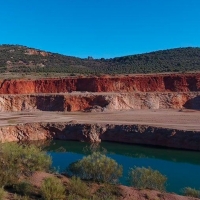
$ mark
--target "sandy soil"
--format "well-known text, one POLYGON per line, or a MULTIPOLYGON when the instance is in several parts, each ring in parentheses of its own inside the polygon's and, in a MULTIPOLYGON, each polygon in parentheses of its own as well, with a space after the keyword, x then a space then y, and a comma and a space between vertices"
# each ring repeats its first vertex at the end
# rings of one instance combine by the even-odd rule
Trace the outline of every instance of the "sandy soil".
POLYGON ((0 113, 0 126, 8 125, 12 125, 21 123, 42 122, 69 122, 73 120, 78 123, 98 123, 121 124, 141 124, 154 126, 159 127, 172 128, 184 130, 191 130, 200 131, 200 111, 192 110, 188 110, 183 110, 136 110, 126 111, 104 112, 45 112, 41 111, 31 112, 10 112, 0 113))

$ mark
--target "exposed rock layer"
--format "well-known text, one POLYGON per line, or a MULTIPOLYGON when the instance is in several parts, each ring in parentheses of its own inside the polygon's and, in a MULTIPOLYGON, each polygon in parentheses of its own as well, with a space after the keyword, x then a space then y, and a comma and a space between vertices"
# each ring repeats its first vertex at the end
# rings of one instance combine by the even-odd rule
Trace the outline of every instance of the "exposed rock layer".
MULTIPOLYGON (((200 74, 179 74, 175 75, 156 75, 117 77, 83 78, 48 79, 34 80, 5 80, 0 82, 0 111, 31 111, 35 110, 50 111, 77 111, 98 110, 102 111, 107 110, 152 109, 166 109, 170 108, 177 109, 185 108, 196 109, 200 109, 200 74)), ((142 144, 196 150, 200 150, 200 132, 196 131, 187 131, 153 127, 142 125, 112 125, 56 123, 33 123, 31 124, 24 124, 13 126, 8 126, 0 127, 0 141, 4 142, 9 141, 34 140, 54 139, 73 140, 99 142, 103 140, 108 141, 138 144, 142 144)))
POLYGON ((44 79, 38 80, 2 80, 0 83, 0 94, 22 94, 45 93, 54 93, 67 92, 78 91, 101 92, 163 92, 179 92, 200 91, 200 74, 177 74, 175 75, 152 75, 115 77, 104 77, 96 78, 98 77, 84 78, 76 78, 78 77, 70 78, 44 79))
POLYGON ((86 111, 92 109, 99 108, 103 109, 101 111, 106 109, 111 110, 115 110, 144 109, 166 109, 170 108, 175 109, 187 108, 192 109, 200 109, 200 92, 188 92, 180 93, 182 92, 174 93, 170 92, 166 93, 159 93, 156 92, 152 93, 100 93, 83 93, 75 94, 77 93, 65 94, 51 94, 45 95, 41 94, 35 95, 0 95, 0 111, 31 111, 35 110, 50 111, 86 111))
POLYGON ((200 150, 200 131, 187 131, 171 129, 162 128, 158 128, 144 125, 119 125, 97 124, 84 124, 62 123, 33 123, 31 124, 24 124, 13 126, 8 126, 0 127, 0 142, 34 140, 58 139, 65 140, 74 140, 92 142, 108 141, 135 144, 141 144, 159 146, 175 148, 187 149, 194 150, 200 150))

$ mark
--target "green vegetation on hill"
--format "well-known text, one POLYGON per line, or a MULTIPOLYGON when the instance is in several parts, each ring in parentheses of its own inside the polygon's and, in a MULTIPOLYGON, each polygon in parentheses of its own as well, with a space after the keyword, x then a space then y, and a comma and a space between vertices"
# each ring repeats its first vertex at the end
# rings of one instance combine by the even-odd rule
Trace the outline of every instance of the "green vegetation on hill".
POLYGON ((13 185, 19 182, 20 178, 24 176, 29 176, 36 171, 42 170, 46 171, 47 170, 48 171, 51 165, 51 157, 46 154, 47 153, 43 151, 39 148, 33 145, 27 146, 20 145, 16 143, 8 143, 4 144, 0 143, 0 188, 6 186, 13 185))
POLYGON ((148 53, 143 54, 119 57, 108 59, 100 58, 102 59, 94 59, 90 57, 83 59, 75 57, 61 55, 61 54, 46 52, 19 45, 0 45, 0 72, 2 73, 6 72, 19 73, 29 73, 33 72, 42 73, 67 73, 76 74, 74 73, 83 74, 119 74, 142 73, 150 73, 173 72, 177 72, 200 71, 200 48, 181 48, 159 51, 148 53))

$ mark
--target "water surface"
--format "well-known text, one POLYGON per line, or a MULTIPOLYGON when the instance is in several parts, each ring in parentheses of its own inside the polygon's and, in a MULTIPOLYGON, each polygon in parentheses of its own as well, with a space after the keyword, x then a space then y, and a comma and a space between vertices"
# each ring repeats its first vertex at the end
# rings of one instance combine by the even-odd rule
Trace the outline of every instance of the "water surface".
POLYGON ((119 164, 123 165, 123 176, 120 180, 120 183, 127 185, 127 177, 129 168, 136 166, 139 167, 146 167, 150 166, 152 168, 160 171, 160 172, 168 177, 167 191, 172 192, 181 193, 180 189, 189 186, 198 189, 200 188, 200 152, 192 151, 178 150, 162 148, 158 148, 143 146, 124 144, 105 142, 100 143, 99 145, 73 141, 65 141, 53 140, 45 149, 51 154, 53 161, 53 167, 59 167, 59 170, 62 171, 71 163, 80 159, 85 155, 91 154, 94 151, 100 151, 106 153, 106 155, 116 160, 119 164))

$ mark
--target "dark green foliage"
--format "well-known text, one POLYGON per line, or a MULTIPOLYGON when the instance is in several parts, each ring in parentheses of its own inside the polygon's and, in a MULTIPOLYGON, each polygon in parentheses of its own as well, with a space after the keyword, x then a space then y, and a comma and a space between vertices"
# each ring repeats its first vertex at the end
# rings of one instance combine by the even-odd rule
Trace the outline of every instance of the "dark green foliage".
POLYGON ((68 171, 69 172, 73 175, 81 178, 82 179, 91 180, 99 182, 111 183, 115 183, 117 182, 119 177, 122 176, 122 166, 118 165, 116 161, 110 158, 109 158, 102 154, 98 152, 95 152, 90 155, 74 163, 70 164, 68 171))
POLYGON ((13 200, 30 200, 32 199, 28 196, 23 196, 15 194, 13 198, 13 200))
POLYGON ((48 170, 51 164, 51 159, 47 154, 37 147, 32 145, 28 146, 25 146, 14 143, 8 143, 4 144, 0 144, 0 186, 3 186, 16 184, 21 176, 28 176, 32 173, 38 170, 48 170))
POLYGON ((181 72, 196 71, 200 70, 200 48, 181 48, 159 51, 137 55, 126 56, 122 57, 118 57, 110 59, 83 59, 75 57, 60 55, 60 54, 45 52, 38 50, 32 49, 24 46, 14 45, 0 45, 0 72, 28 73, 32 72, 39 73, 54 73, 87 74, 91 74, 95 75, 100 74, 119 74, 142 73, 176 72, 181 72), (30 50, 35 50, 35 53, 29 53, 30 50), (45 55, 44 53, 49 53, 45 55))
POLYGON ((120 197, 120 192, 119 188, 115 185, 107 184, 105 184, 103 185, 99 188, 95 194, 95 198, 93 199, 97 200, 95 199, 100 200, 114 200, 118 199, 119 195, 120 197))
POLYGON ((200 198, 200 190, 197 190, 193 188, 189 187, 185 187, 185 189, 184 187, 182 191, 183 195, 197 198, 200 198))
POLYGON ((82 181, 79 177, 75 177, 73 176, 70 181, 68 191, 69 191, 69 195, 72 196, 76 195, 77 196, 84 198, 88 198, 90 196, 89 191, 89 189, 85 182, 82 181))
MULTIPOLYGON (((99 185, 99 188, 93 193, 91 193, 91 189, 92 185, 89 181, 89 186, 87 186, 87 184, 83 181, 79 179, 81 178, 72 177, 68 186, 69 195, 68 193, 67 199, 78 200, 100 200, 116 200, 121 194, 119 189, 117 185, 107 184, 107 183, 99 185)), ((97 187, 97 186, 98 185, 94 186, 97 187)))
POLYGON ((140 189, 153 189, 163 191, 165 190, 165 186, 167 179, 167 177, 166 176, 161 174, 159 171, 151 169, 149 166, 149 168, 141 167, 135 167, 130 169, 129 174, 128 180, 130 185, 140 189))
POLYGON ((21 182, 20 182, 15 185, 14 186, 15 191, 19 194, 24 195, 22 196, 26 195, 30 195, 34 188, 33 187, 29 182, 25 181, 21 182))
POLYGON ((59 181, 61 180, 55 177, 50 177, 45 179, 44 180, 41 187, 41 194, 44 200, 54 200, 59 199, 57 200, 62 200, 66 199, 65 188, 61 181, 59 181))

